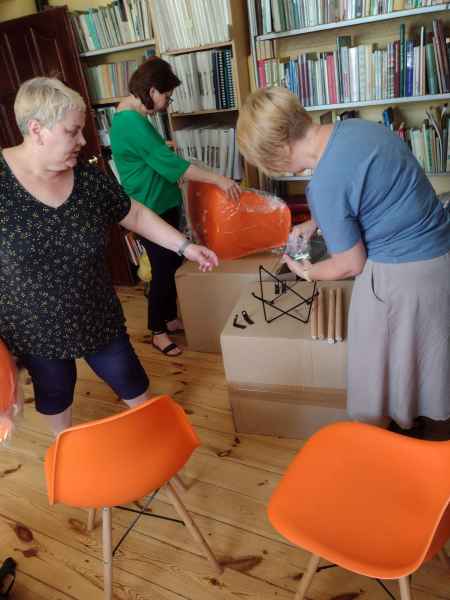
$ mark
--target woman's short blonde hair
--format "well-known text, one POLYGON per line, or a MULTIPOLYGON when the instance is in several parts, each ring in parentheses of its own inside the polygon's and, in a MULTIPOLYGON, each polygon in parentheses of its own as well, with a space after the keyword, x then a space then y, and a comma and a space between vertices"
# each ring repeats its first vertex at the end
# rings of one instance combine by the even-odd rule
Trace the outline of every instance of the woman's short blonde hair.
POLYGON ((14 110, 17 124, 21 133, 25 136, 29 134, 28 127, 29 120, 37 120, 43 126, 50 129, 59 121, 64 118, 67 112, 71 110, 77 110, 84 111, 86 107, 85 103, 80 94, 68 87, 57 78, 37 77, 26 81, 21 85, 17 93, 14 104, 14 110))
POLYGON ((237 127, 237 136, 239 148, 245 159, 268 175, 278 174, 289 170, 288 166, 291 153, 291 147, 294 142, 303 138, 311 124, 312 120, 299 101, 298 97, 285 88, 281 87, 271 87, 260 89, 248 96, 240 112, 237 127))

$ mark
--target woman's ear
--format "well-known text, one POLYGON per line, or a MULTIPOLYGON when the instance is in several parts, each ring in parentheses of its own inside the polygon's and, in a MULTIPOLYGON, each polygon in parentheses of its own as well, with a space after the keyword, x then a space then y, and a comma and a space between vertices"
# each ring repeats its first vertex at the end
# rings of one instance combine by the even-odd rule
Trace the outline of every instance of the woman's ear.
POLYGON ((43 145, 43 142, 41 134, 42 132, 42 127, 41 123, 37 120, 35 119, 31 119, 28 123, 28 131, 30 136, 33 141, 39 145, 43 145))

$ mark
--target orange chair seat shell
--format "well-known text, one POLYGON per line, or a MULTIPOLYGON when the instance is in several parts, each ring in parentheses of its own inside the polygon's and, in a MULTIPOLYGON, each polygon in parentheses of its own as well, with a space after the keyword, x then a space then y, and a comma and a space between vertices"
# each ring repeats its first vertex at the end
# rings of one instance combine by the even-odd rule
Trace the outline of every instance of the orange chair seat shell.
POLYGON ((67 429, 60 434, 55 442, 47 451, 45 468, 50 505, 59 502, 76 507, 97 508, 129 503, 164 485, 182 468, 200 442, 187 420, 183 409, 167 396, 160 396, 123 413, 67 429))
POLYGON ((278 199, 249 190, 242 192, 239 201, 232 200, 218 187, 212 184, 197 182, 190 182, 188 187, 187 204, 187 212, 189 221, 195 237, 198 242, 207 246, 215 252, 220 259, 225 260, 237 259, 250 254, 286 245, 291 226, 291 214, 289 208, 283 202, 278 199))
POLYGON ((0 338, 0 415, 6 413, 12 407, 15 402, 16 376, 16 367, 12 356, 8 349, 2 340, 0 338))
POLYGON ((294 460, 271 498, 268 510, 269 518, 275 528, 286 538, 305 549, 347 569, 367 576, 388 579, 396 579, 414 572, 424 560, 435 555, 450 536, 450 513, 448 506, 450 487, 450 443, 421 441, 403 436, 372 426, 354 423, 340 423, 323 428, 309 440, 294 460))

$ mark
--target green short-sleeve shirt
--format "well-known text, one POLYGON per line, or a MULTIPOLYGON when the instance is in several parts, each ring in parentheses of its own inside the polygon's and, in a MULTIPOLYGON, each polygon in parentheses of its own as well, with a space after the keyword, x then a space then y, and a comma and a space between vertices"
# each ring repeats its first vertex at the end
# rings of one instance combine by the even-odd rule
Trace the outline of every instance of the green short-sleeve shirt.
POLYGON ((121 183, 128 195, 140 202, 157 213, 161 214, 172 208, 180 205, 182 199, 178 181, 191 164, 180 157, 168 147, 165 141, 155 129, 146 117, 133 110, 125 110, 116 113, 113 119, 110 135, 113 157, 121 179, 121 183))

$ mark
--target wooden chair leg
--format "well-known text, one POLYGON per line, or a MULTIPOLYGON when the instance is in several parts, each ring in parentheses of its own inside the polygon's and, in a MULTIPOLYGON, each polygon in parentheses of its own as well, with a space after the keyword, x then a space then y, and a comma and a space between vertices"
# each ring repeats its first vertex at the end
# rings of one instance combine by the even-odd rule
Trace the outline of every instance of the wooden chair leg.
POLYGON ((180 516, 189 531, 196 541, 198 542, 207 558, 211 564, 216 574, 222 574, 223 569, 219 564, 206 541, 192 518, 187 511, 171 481, 166 483, 166 489, 169 497, 175 509, 180 516))
POLYGON ((306 593, 308 590, 312 581, 313 577, 316 572, 319 565, 320 560, 320 556, 312 554, 308 563, 307 568, 302 577, 294 600, 304 600, 306 593))
POLYGON ((112 521, 111 508, 103 508, 102 513, 102 528, 103 550, 104 580, 104 596, 105 600, 112 600, 113 596, 112 595, 112 521))
POLYGON ((95 524, 96 510, 95 508, 88 509, 87 532, 91 532, 95 528, 95 524))
POLYGON ((412 600, 412 597, 410 587, 410 580, 408 576, 400 577, 399 581, 401 600, 412 600))
POLYGON ((181 479, 178 475, 174 475, 171 480, 175 486, 178 491, 182 493, 186 493, 187 489, 185 485, 181 479))
POLYGON ((446 570, 450 570, 450 560, 444 548, 439 552, 438 556, 442 564, 446 570))

